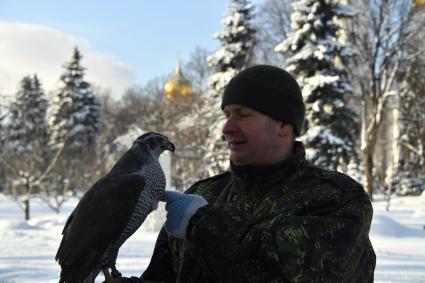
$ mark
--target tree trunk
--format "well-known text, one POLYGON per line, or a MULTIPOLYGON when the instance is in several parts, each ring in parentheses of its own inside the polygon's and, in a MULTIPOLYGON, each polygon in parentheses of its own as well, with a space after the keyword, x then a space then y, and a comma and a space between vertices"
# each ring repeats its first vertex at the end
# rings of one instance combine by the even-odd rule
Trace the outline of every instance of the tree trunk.
POLYGON ((370 142, 370 137, 367 125, 368 125, 367 112, 367 105, 366 101, 362 98, 362 104, 361 108, 362 112, 361 116, 362 118, 361 133, 361 143, 362 161, 366 177, 366 181, 364 185, 365 189, 369 196, 372 202, 373 198, 373 146, 370 142))
POLYGON ((30 203, 29 198, 25 200, 24 201, 24 206, 25 220, 30 220, 30 203))
POLYGON ((25 190, 25 199, 23 200, 24 208, 25 220, 30 220, 30 197, 31 189, 29 184, 27 182, 25 190))
POLYGON ((373 154, 372 156, 370 145, 368 145, 363 149, 362 154, 363 162, 365 171, 366 179, 365 188, 369 196, 371 201, 373 200, 373 154))

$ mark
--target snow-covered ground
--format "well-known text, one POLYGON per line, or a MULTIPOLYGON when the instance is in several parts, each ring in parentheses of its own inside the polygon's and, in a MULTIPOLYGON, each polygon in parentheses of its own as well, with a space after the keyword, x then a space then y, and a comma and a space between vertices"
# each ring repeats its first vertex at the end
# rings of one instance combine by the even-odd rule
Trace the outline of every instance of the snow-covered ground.
MULTIPOLYGON (((70 201, 64 205, 62 213, 58 215, 50 211, 42 202, 36 201, 32 202, 32 219, 27 222, 23 220, 23 213, 15 203, 10 201, 0 194, 0 283, 51 282, 58 282, 59 268, 54 258, 61 236, 61 231, 68 215, 76 204, 76 201, 70 201)), ((377 257, 377 265, 375 273, 375 282, 425 282, 425 194, 420 197, 414 197, 394 198, 391 203, 390 212, 385 211, 386 202, 378 201, 374 203, 375 213, 372 225, 371 238, 377 257)), ((157 233, 147 231, 143 227, 128 240, 121 249, 117 262, 117 267, 125 276, 140 275, 146 267, 152 253, 157 233)))
POLYGON ((412 283, 421 282, 425 282, 425 192, 422 196, 416 197, 406 197, 394 198, 391 203, 389 212, 386 212, 386 202, 374 202, 374 217, 372 222, 371 235, 371 240, 377 256, 377 266, 375 272, 375 282, 408 282, 412 283))

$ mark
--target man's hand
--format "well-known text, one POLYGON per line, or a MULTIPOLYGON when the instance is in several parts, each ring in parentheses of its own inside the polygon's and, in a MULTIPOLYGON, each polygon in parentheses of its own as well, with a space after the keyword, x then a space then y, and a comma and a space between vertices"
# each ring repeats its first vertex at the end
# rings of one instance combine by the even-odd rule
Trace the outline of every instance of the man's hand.
POLYGON ((196 212, 199 208, 204 206, 208 204, 208 203, 202 196, 194 194, 185 194, 173 191, 165 191, 162 196, 161 200, 166 202, 165 210, 166 208, 167 213, 165 225, 165 229, 168 234, 180 239, 185 239, 186 234, 186 230, 190 219, 196 212))

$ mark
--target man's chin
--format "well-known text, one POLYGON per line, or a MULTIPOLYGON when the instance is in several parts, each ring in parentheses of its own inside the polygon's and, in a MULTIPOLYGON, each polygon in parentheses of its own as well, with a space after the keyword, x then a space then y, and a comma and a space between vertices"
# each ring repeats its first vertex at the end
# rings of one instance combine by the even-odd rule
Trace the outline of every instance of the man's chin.
POLYGON ((248 161, 243 158, 239 156, 232 156, 231 154, 230 159, 230 160, 233 164, 238 165, 248 165, 248 161))

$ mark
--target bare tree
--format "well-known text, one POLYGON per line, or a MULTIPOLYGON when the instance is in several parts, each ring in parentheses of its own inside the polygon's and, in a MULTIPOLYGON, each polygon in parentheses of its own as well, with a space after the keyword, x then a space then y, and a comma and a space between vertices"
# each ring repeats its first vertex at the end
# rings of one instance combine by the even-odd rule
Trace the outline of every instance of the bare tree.
POLYGON ((211 52, 201 47, 196 47, 191 53, 189 60, 184 65, 184 72, 187 78, 191 83, 194 92, 199 94, 204 93, 208 90, 209 86, 207 82, 208 77, 212 76, 212 71, 211 67, 207 63, 207 58, 211 52))
POLYGON ((290 17, 293 10, 291 3, 291 0, 266 0, 258 9, 256 15, 254 24, 257 31, 257 40, 254 49, 256 63, 262 64, 281 65, 285 61, 282 53, 278 52, 274 52, 275 47, 286 38, 291 29, 290 23, 291 21, 290 17))
MULTIPOLYGON (((397 81, 399 97, 398 107, 392 111, 398 118, 394 127, 396 135, 393 144, 393 161, 391 168, 392 174, 389 179, 391 183, 392 190, 401 195, 410 194, 419 194, 424 190, 425 184, 425 169, 424 142, 425 130, 422 125, 425 118, 425 79, 423 75, 425 71, 425 32, 421 28, 420 31, 414 35, 404 50, 405 58, 401 65, 400 71, 397 77, 397 81), (410 60, 413 56, 414 61, 410 60)), ((425 9, 420 9, 417 7, 409 12, 412 19, 412 25, 421 24, 421 20, 425 15, 425 9)))
MULTIPOLYGON (((375 146, 378 139, 378 131, 382 123, 386 107, 387 97, 394 95, 399 95, 395 92, 396 76, 406 55, 402 52, 419 28, 411 25, 412 19, 409 14, 411 1, 403 0, 390 0, 386 1, 376 0, 365 0, 356 2, 360 11, 349 27, 349 36, 353 45, 357 48, 359 55, 355 61, 352 70, 353 83, 357 83, 361 98, 362 119, 361 138, 361 144, 362 160, 366 176, 365 188, 372 199, 374 179, 373 175, 375 146)), ((416 55, 410 55, 410 60, 414 62, 416 55)))
POLYGON ((9 194, 12 198, 24 211, 25 220, 30 220, 30 200, 34 193, 35 192, 39 192, 44 189, 43 183, 56 165, 58 160, 62 153, 63 148, 63 144, 58 144, 54 155, 50 158, 41 153, 40 148, 34 148, 31 153, 28 153, 24 156, 18 156, 12 151, 4 150, 0 156, 0 162, 5 167, 6 175, 6 182, 10 189, 9 194), (49 160, 47 163, 45 159, 49 160))

